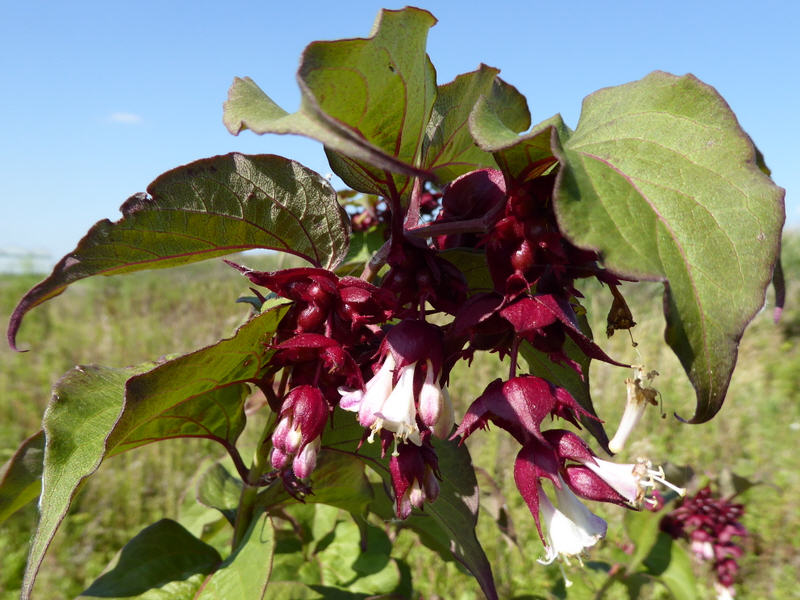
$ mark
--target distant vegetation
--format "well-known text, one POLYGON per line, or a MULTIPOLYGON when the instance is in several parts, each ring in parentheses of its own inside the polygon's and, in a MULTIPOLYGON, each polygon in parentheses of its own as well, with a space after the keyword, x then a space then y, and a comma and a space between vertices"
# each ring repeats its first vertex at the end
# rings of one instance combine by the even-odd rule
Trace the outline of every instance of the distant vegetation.
MULTIPOLYGON (((663 321, 659 308, 660 286, 652 283, 624 288, 638 325, 633 331, 638 347, 634 349, 626 332, 619 332, 607 343, 611 356, 658 370, 664 418, 653 408, 638 431, 651 433, 634 441, 621 458, 631 459, 643 453, 658 461, 691 465, 699 475, 716 477, 724 464, 743 477, 764 482, 744 494, 747 511, 743 522, 752 534, 742 561, 745 598, 795 598, 800 561, 796 548, 800 522, 797 500, 800 495, 797 449, 800 436, 800 311, 795 304, 800 280, 800 236, 787 235, 782 256, 788 285, 787 307, 780 325, 772 322, 772 297, 745 333, 728 399, 718 417, 700 426, 682 425, 672 414, 691 416, 695 397, 673 353, 662 343, 663 321)), ((21 345, 36 351, 16 355, 3 344, 0 354, 0 464, 8 459, 19 443, 38 429, 55 375, 78 363, 124 366, 169 353, 183 353, 228 335, 248 317, 249 305, 235 303, 237 296, 248 294, 245 279, 219 262, 173 270, 86 281, 30 314, 18 337, 21 345)), ((97 576, 122 545, 142 527, 163 516, 176 518, 183 502, 179 494, 204 461, 220 458, 216 445, 192 440, 164 443, 113 459, 115 469, 102 468, 79 495, 47 558, 37 586, 38 598, 75 597, 97 576)), ((491 515, 502 503, 502 495, 493 494, 481 514, 480 535, 494 568, 501 598, 524 594, 561 580, 558 569, 536 564, 542 549, 526 506, 515 491, 511 469, 516 446, 504 435, 472 437, 473 460, 494 478, 507 501, 519 548, 498 534, 491 515)), ((480 598, 474 582, 451 562, 431 570, 431 555, 402 533, 395 547, 415 567, 414 584, 430 600, 446 588, 446 598, 480 598)), ((0 599, 16 598, 26 558, 26 542, 36 523, 36 506, 31 504, 0 527, 0 599)), ((625 388, 621 373, 593 362, 591 373, 594 402, 613 428, 624 404, 625 388)), ((488 380, 498 365, 486 358, 475 363, 481 377, 458 370, 452 376, 452 395, 459 404, 458 415, 479 392, 474 382, 488 380)), ((8 274, 0 276, 0 312, 6 319, 21 295, 41 278, 37 274, 8 274)), ((603 317, 611 298, 593 294, 597 306, 588 307, 596 337, 605 338, 603 317)), ((621 528, 612 529, 619 532, 593 551, 591 558, 601 560, 623 542, 621 528)), ((610 510, 601 516, 614 521, 621 511, 610 510)), ((244 262, 271 260, 262 257, 244 262)))

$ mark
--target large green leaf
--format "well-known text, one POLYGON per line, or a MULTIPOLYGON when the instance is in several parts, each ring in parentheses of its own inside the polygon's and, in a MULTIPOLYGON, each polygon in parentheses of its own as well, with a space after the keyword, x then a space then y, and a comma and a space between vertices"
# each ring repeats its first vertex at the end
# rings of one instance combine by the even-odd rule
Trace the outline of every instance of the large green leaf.
POLYGON ((552 169, 557 161, 553 147, 557 140, 567 139, 570 133, 560 116, 556 115, 532 128, 530 132, 520 136, 505 127, 494 114, 490 112, 486 103, 482 102, 477 106, 471 117, 471 130, 478 144, 487 151, 491 151, 497 163, 508 180, 520 182, 535 178, 552 169))
POLYGON ((60 294, 72 282, 95 275, 111 275, 148 269, 171 267, 255 248, 275 249, 298 255, 316 266, 333 268, 346 256, 349 242, 349 219, 337 201, 335 191, 325 179, 296 162, 278 156, 230 154, 201 160, 165 173, 150 184, 146 194, 137 194, 121 205, 122 219, 113 223, 106 219, 95 224, 74 250, 58 263, 49 277, 30 290, 16 307, 9 325, 8 338, 12 348, 24 314, 41 303, 60 294))
POLYGON ((39 431, 24 441, 14 454, 0 470, 0 524, 12 514, 39 496, 41 488, 41 479, 43 467, 44 437, 43 431, 39 431))
POLYGON ((718 92, 690 75, 679 77, 657 71, 636 83, 600 90, 585 99, 578 128, 557 153, 561 163, 554 200, 560 227, 575 245, 600 251, 605 266, 625 276, 665 281, 666 340, 678 356, 697 392, 697 407, 692 422, 699 423, 712 418, 722 405, 736 359, 739 341, 746 325, 761 307, 777 254, 781 228, 784 220, 783 193, 757 166, 753 146, 718 92))
POLYGON ((97 367, 77 367, 66 374, 56 386, 44 418, 45 448, 39 523, 31 547, 23 588, 23 599, 28 598, 45 552, 82 481, 95 472, 104 458, 147 443, 169 438, 188 437, 204 437, 215 440, 230 450, 244 425, 242 382, 257 378, 272 350, 266 346, 283 312, 280 308, 254 318, 240 328, 232 338, 157 366, 150 364, 124 369, 97 367))
POLYGON ((241 544, 207 580, 195 600, 217 600, 221 599, 242 600, 259 600, 266 598, 267 588, 271 572, 275 543, 273 526, 267 514, 263 512, 259 519, 254 519, 241 544))
POLYGON ((460 75, 452 82, 438 87, 438 92, 424 140, 423 147, 423 167, 433 172, 440 183, 446 183, 467 172, 486 167, 496 167, 496 163, 490 154, 476 145, 469 131, 469 117, 478 99, 490 92, 499 70, 481 64, 478 70, 460 75))
POLYGON ((30 596, 35 578, 45 553, 80 484, 98 468, 105 452, 105 439, 117 418, 121 406, 125 381, 136 371, 132 369, 115 369, 91 366, 73 368, 55 386, 53 396, 44 416, 43 425, 46 440, 40 502, 40 517, 36 532, 32 540, 21 592, 21 600, 27 600, 30 596))
POLYGON ((366 525, 366 537, 362 540, 362 533, 352 520, 343 520, 338 522, 332 536, 332 541, 315 554, 321 567, 322 581, 328 586, 345 589, 349 592, 374 595, 391 593, 400 584, 400 573, 396 563, 391 557, 392 545, 385 532, 372 525, 366 525), (362 551, 361 543, 365 544, 366 551, 362 551))
POLYGON ((257 380, 261 376, 270 356, 274 351, 268 344, 286 308, 279 307, 255 317, 239 328, 234 336, 207 347, 164 363, 146 373, 133 377, 126 383, 124 407, 108 438, 108 453, 115 454, 154 441, 170 437, 205 437, 216 441, 230 449, 245 426, 243 406, 248 386, 244 382, 257 380))
POLYGON ((477 523, 480 499, 479 489, 470 455, 466 447, 453 441, 440 441, 434 437, 434 443, 441 472, 447 474, 440 483, 440 494, 436 501, 426 506, 426 510, 450 536, 450 548, 455 558, 465 566, 476 579, 488 600, 497 599, 497 595, 490 564, 476 535, 475 530, 477 523))
POLYGON ((304 50, 298 75, 301 97, 301 108, 291 115, 279 107, 249 78, 235 80, 225 105, 224 122, 232 133, 237 134, 246 128, 258 133, 294 133, 317 139, 338 159, 332 167, 349 186, 364 192, 390 196, 393 187, 401 193, 411 190, 407 176, 391 176, 387 171, 408 174, 422 174, 415 166, 436 93, 435 72, 425 51, 428 30, 436 21, 429 12, 414 7, 396 11, 382 10, 369 38, 312 43, 304 50))
POLYGON ((196 538, 179 524, 168 519, 164 519, 144 529, 127 543, 105 573, 98 578, 79 598, 89 598, 157 600, 168 598, 175 600, 193 600, 208 575, 220 565, 222 559, 215 549, 196 538))

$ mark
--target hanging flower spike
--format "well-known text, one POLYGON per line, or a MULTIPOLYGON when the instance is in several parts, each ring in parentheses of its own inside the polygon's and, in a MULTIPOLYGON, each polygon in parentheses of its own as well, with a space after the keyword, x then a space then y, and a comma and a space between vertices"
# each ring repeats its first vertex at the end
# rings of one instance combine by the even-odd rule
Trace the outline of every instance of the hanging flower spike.
POLYGON ((405 320, 391 328, 384 338, 379 351, 383 361, 375 375, 367 382, 364 390, 338 389, 342 397, 339 404, 344 410, 357 412, 360 425, 372 429, 368 441, 373 442, 375 434, 383 430, 392 431, 396 442, 421 445, 420 427, 417 421, 418 410, 424 410, 421 419, 424 427, 432 429, 445 436, 452 427, 452 404, 448 402, 438 382, 441 375, 443 346, 442 335, 439 328, 423 321, 405 320), (425 378, 420 387, 417 380, 417 372, 424 364, 425 378))
POLYGON ((354 335, 363 325, 381 323, 390 318, 396 308, 392 294, 358 278, 348 276, 340 278, 333 272, 325 269, 305 267, 269 272, 255 271, 228 261, 224 262, 240 271, 254 284, 265 287, 282 297, 293 301, 294 305, 284 318, 281 329, 285 335, 301 333, 325 333, 343 343, 357 339, 354 335))
POLYGON ((318 388, 308 385, 294 387, 287 395, 282 406, 279 422, 272 436, 273 448, 271 463, 274 469, 284 470, 293 456, 293 469, 297 478, 307 478, 315 467, 317 454, 320 448, 320 436, 327 422, 329 407, 322 393, 318 388))
POLYGON ((678 507, 662 519, 660 529, 674 538, 686 537, 689 541, 691 550, 699 561, 712 561, 712 567, 716 575, 715 589, 719 598, 731 598, 736 594, 733 587, 738 570, 737 559, 743 555, 744 549, 733 541, 733 537, 744 537, 749 534, 739 520, 744 515, 744 505, 732 502, 728 499, 716 497, 708 485, 692 496, 684 499, 678 507))
POLYGON ((400 519, 405 519, 411 514, 412 508, 421 509, 425 501, 432 502, 437 498, 439 493, 438 474, 438 463, 436 455, 429 443, 426 441, 419 446, 405 445, 400 446, 390 460, 390 469, 395 497, 395 512, 400 519))
POLYGON ((645 375, 643 366, 633 366, 634 378, 626 380, 627 392, 626 406, 619 426, 615 435, 609 443, 609 448, 612 453, 617 453, 622 450, 627 439, 641 418, 648 404, 657 405, 656 397, 658 392, 648 384, 659 374, 655 371, 651 371, 645 375))

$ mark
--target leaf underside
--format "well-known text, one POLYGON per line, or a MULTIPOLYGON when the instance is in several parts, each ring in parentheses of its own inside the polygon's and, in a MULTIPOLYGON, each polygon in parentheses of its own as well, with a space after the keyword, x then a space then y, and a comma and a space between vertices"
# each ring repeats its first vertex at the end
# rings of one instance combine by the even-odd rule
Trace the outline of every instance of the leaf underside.
POLYGON ((745 327, 761 307, 776 257, 784 216, 783 191, 757 168, 753 146, 718 92, 690 75, 680 77, 656 71, 640 81, 599 91, 586 98, 577 130, 567 139, 553 146, 561 165, 553 198, 560 227, 576 246, 598 250, 606 267, 626 277, 665 281, 666 340, 676 353, 696 390, 697 406, 691 422, 698 423, 710 420, 722 405, 737 357, 738 343, 745 327))

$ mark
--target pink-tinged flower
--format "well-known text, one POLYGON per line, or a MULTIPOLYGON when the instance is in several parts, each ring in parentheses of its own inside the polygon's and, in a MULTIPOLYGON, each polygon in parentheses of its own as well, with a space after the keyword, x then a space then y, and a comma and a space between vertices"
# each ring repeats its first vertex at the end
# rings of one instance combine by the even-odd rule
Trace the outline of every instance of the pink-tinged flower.
POLYGON ((319 389, 309 385, 302 385, 294 388, 288 393, 283 403, 278 424, 275 429, 272 436, 273 449, 271 459, 272 468, 283 470, 287 467, 290 459, 296 476, 301 479, 309 476, 316 464, 316 457, 320 447, 320 437, 327 421, 330 409, 322 393, 319 389))
POLYGON ((321 438, 318 436, 304 446, 300 452, 296 454, 292 463, 292 468, 296 476, 301 479, 308 478, 316 466, 318 454, 321 447, 321 438))
POLYGON ((615 435, 609 443, 609 450, 613 453, 620 452, 631 433, 640 420, 648 403, 656 406, 657 402, 655 399, 658 392, 648 384, 658 373, 654 371, 645 374, 643 367, 637 365, 634 369, 634 377, 626 380, 627 392, 626 406, 619 426, 615 435))
POLYGON ((391 392, 374 415, 375 419, 371 427, 374 432, 386 429, 393 432, 396 440, 403 442, 410 441, 417 445, 421 444, 420 434, 416 419, 417 413, 415 404, 414 383, 415 368, 417 363, 413 363, 399 369, 399 378, 391 392))
POLYGON ((640 507, 645 498, 646 493, 658 483, 675 490, 681 497, 686 491, 666 481, 662 468, 655 469, 650 461, 641 458, 635 463, 626 463, 620 464, 600 459, 591 450, 580 437, 569 431, 556 429, 546 431, 542 434, 555 449, 560 461, 575 461, 580 465, 567 465, 562 470, 563 477, 573 491, 583 498, 597 501, 610 502, 636 508, 640 507))
POLYGON ((577 557, 580 561, 580 555, 587 549, 593 546, 606 535, 607 525, 605 521, 590 511, 568 487, 562 483, 561 487, 555 486, 558 509, 554 506, 540 485, 539 488, 539 507, 545 531, 545 558, 538 561, 543 564, 549 564, 559 557, 567 561, 572 557, 577 557))
POLYGON ((421 321, 405 320, 389 330, 382 343, 380 351, 383 361, 375 374, 366 384, 363 390, 338 389, 341 395, 339 406, 346 410, 358 413, 358 422, 371 430, 369 441, 373 441, 375 434, 383 430, 392 432, 396 441, 401 443, 410 442, 419 446, 421 442, 418 414, 424 427, 428 428, 441 437, 447 435, 453 424, 452 404, 439 384, 442 366, 442 337, 438 327, 421 321))
POLYGON ((431 361, 427 361, 426 375, 419 396, 419 415, 424 424, 430 428, 433 434, 442 439, 446 438, 450 435, 455 419, 453 405, 446 387, 442 388, 438 382, 431 361))
POLYGON ((406 519, 414 508, 422 509, 424 502, 433 502, 439 495, 438 472, 438 463, 436 455, 429 443, 425 442, 418 446, 402 445, 392 457, 389 465, 392 478, 392 483, 395 494, 395 512, 399 518, 406 519))

